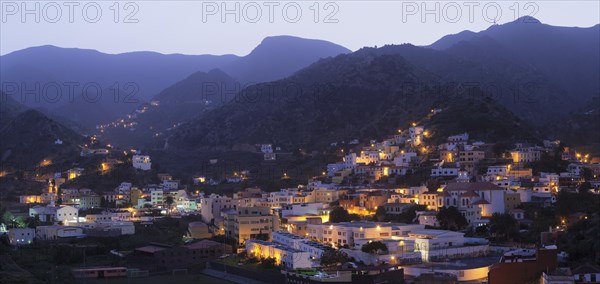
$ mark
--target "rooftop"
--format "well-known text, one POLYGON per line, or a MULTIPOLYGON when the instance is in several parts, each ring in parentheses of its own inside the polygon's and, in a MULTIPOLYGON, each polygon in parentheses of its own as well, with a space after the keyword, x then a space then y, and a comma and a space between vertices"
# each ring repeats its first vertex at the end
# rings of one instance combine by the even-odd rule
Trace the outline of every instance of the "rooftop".
POLYGON ((446 191, 465 191, 486 190, 502 190, 502 188, 492 183, 488 182, 473 182, 465 183, 456 182, 452 183, 449 183, 445 188, 446 191))

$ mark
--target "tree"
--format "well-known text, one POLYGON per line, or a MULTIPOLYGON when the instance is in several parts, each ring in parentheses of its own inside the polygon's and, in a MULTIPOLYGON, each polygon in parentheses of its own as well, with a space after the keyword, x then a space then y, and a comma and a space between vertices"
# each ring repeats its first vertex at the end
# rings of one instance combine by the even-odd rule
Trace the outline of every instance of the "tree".
POLYGON ((265 268, 275 268, 277 264, 276 261, 276 259, 272 257, 266 257, 268 258, 264 258, 260 260, 261 265, 265 268))
POLYGON ((468 222, 464 216, 460 213, 456 207, 452 206, 446 208, 441 208, 436 216, 438 222, 443 229, 452 230, 459 230, 464 228, 468 226, 468 222))
POLYGON ((171 208, 174 202, 174 200, 172 196, 167 196, 165 200, 165 204, 167 205, 167 212, 169 216, 170 214, 171 208))
POLYGON ((348 212, 344 208, 337 206, 330 211, 329 216, 329 222, 335 223, 344 222, 348 222, 350 221, 350 217, 348 212))
POLYGON ((27 217, 25 220, 26 225, 27 223, 27 227, 36 229, 35 228, 40 225, 41 222, 39 218, 39 215, 36 214, 36 215, 32 217, 27 217))
POLYGON ((386 211, 384 206, 379 206, 376 211, 376 212, 374 216, 374 221, 382 222, 385 221, 387 212, 386 211))
POLYGON ((387 246, 383 243, 379 241, 374 241, 376 242, 370 242, 365 244, 361 247, 361 251, 368 253, 377 253, 388 252, 388 250, 387 246))
POLYGON ((504 241, 515 238, 518 234, 517 222, 512 215, 504 213, 505 214, 494 213, 490 219, 489 225, 489 229, 490 235, 500 241, 504 241))
POLYGON ((338 250, 331 249, 324 252, 322 256, 321 255, 320 264, 323 266, 333 266, 338 264, 343 263, 348 261, 348 256, 344 253, 338 250))

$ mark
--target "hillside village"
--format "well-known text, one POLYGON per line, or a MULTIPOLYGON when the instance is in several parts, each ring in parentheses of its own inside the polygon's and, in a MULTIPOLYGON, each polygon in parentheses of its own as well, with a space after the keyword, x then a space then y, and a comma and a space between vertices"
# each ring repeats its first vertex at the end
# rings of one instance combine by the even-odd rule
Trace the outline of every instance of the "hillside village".
MULTIPOLYGON (((331 143, 340 153, 341 161, 326 165, 326 171, 295 187, 269 192, 257 186, 242 188, 230 195, 204 191, 204 187, 221 183, 240 184, 252 174, 246 171, 234 172, 222 181, 209 176, 195 176, 189 185, 169 174, 153 172, 152 157, 134 149, 122 151, 111 147, 83 148, 79 156, 100 158, 99 168, 94 172, 101 175, 128 168, 138 174, 153 173, 157 182, 137 186, 130 180, 122 180, 112 191, 72 187, 70 182, 85 178, 88 170, 79 167, 32 177, 47 185, 37 194, 18 196, 18 203, 27 207, 26 211, 5 209, 2 230, 11 246, 21 249, 31 246, 86 243, 92 240, 144 236, 149 228, 170 220, 186 226, 183 236, 177 236, 175 242, 149 242, 114 253, 123 270, 137 269, 149 273, 191 268, 208 263, 214 268, 214 258, 220 255, 224 266, 230 260, 241 266, 259 263, 283 271, 275 279, 290 281, 309 279, 318 283, 327 279, 353 282, 362 277, 401 277, 412 283, 440 277, 444 281, 473 281, 485 279, 494 283, 509 283, 566 277, 573 283, 580 283, 588 274, 577 274, 578 266, 569 261, 569 255, 561 242, 569 233, 571 227, 598 220, 599 216, 584 206, 565 209, 564 199, 590 195, 592 207, 600 196, 600 159, 563 146, 557 141, 544 141, 541 145, 518 143, 499 153, 493 141, 473 141, 467 132, 441 138, 425 126, 413 122, 408 129, 399 129, 383 141, 351 141, 342 145, 331 143), (556 211, 556 217, 541 222, 538 215, 556 211), (181 259, 175 262, 167 258, 167 251, 181 259), (419 186, 401 186, 409 181, 421 182, 419 186), (559 171, 543 166, 551 160, 559 171), (123 156, 115 159, 111 153, 123 151, 123 156)), ((263 143, 255 148, 265 161, 275 161, 282 148, 263 143)), ((71 269, 73 277, 81 277, 82 269, 76 267, 71 269)), ((94 273, 110 273, 104 268, 93 268, 94 273)), ((52 161, 40 161, 40 167, 50 166, 52 161)), ((444 111, 435 108, 430 115, 444 111)))

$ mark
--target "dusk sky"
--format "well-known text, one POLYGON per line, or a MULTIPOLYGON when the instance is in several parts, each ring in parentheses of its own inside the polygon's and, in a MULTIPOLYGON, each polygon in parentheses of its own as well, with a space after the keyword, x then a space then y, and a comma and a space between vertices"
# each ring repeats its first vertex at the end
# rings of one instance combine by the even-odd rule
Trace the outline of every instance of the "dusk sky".
POLYGON ((61 2, 48 6, 47 2, 17 2, 3 1, 0 40, 0 54, 4 55, 13 51, 33 46, 48 45, 93 49, 108 53, 119 53, 133 51, 154 51, 162 53, 205 54, 248 54, 264 37, 276 35, 288 35, 332 41, 353 50, 366 46, 407 43, 418 45, 428 45, 444 35, 467 30, 478 31, 488 28, 497 18, 496 23, 510 22, 521 16, 532 14, 543 23, 559 26, 589 27, 599 23, 600 1, 549 1, 527 2, 504 1, 490 2, 445 2, 343 1, 319 2, 318 9, 314 1, 280 2, 241 2, 151 1, 121 2, 118 8, 113 1, 99 1, 87 6, 87 13, 84 18, 83 8, 86 2, 73 6, 72 23, 70 23, 68 2, 61 2), (237 24, 234 14, 225 15, 225 22, 221 21, 223 2, 228 10, 239 4, 237 24), (439 10, 428 15, 422 20, 423 8, 433 10, 437 3, 439 10), (34 9, 36 4, 40 5, 38 11, 33 14, 23 14, 23 8, 34 9), (101 15, 96 18, 96 10, 100 10, 101 15), (287 7, 286 17, 282 7, 287 7), (272 21, 268 18, 272 10, 272 21), (38 12, 39 23, 35 23, 38 12), (301 15, 295 14, 299 8, 301 15), (262 15, 257 17, 258 9, 262 15))

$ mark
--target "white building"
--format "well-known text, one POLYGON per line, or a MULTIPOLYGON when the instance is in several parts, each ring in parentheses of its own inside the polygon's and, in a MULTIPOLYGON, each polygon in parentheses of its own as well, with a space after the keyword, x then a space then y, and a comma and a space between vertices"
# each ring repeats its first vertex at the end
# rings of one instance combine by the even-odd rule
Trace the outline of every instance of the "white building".
POLYGON ((311 215, 320 216, 324 209, 326 209, 326 204, 322 203, 304 203, 300 204, 293 204, 287 205, 283 207, 281 213, 283 218, 290 216, 300 216, 311 215))
POLYGON ((423 135, 424 129, 422 126, 415 126, 409 128, 409 135, 413 146, 415 147, 421 145, 423 139, 423 135))
POLYGON ((83 229, 79 227, 71 226, 49 225, 51 226, 40 226, 36 227, 36 237, 41 240, 54 240, 68 238, 80 238, 85 236, 83 233, 83 229))
POLYGON ((127 221, 98 221, 97 220, 95 228, 110 229, 119 229, 121 233, 121 235, 134 235, 135 233, 135 227, 133 222, 127 221))
POLYGON ((301 251, 293 248, 270 242, 258 240, 248 240, 246 243, 246 251, 248 255, 252 255, 258 258, 274 258, 277 265, 281 265, 288 269, 308 268, 313 267, 309 252, 301 251))
POLYGON ((512 159, 514 163, 528 163, 532 162, 539 161, 541 157, 541 151, 536 147, 526 147, 521 148, 518 148, 510 152, 511 154, 512 159))
POLYGON ((134 168, 146 171, 151 169, 151 161, 150 156, 144 155, 134 155, 132 158, 132 163, 134 168))
POLYGON ((261 152, 264 153, 273 153, 273 149, 272 144, 261 144, 261 152))
POLYGON ((205 223, 210 224, 214 222, 216 218, 220 218, 221 212, 225 209, 236 209, 237 206, 235 201, 229 197, 215 194, 212 194, 207 197, 201 197, 200 202, 201 213, 202 219, 205 223))
POLYGON ((277 232, 273 232, 272 234, 272 238, 273 242, 290 247, 296 249, 300 249, 300 244, 304 242, 310 241, 310 240, 304 237, 283 231, 279 231, 277 232))
POLYGON ((10 245, 24 245, 31 244, 31 243, 35 237, 35 229, 29 228, 13 228, 8 231, 8 236, 10 245))
POLYGON ((497 166, 489 166, 487 170, 487 175, 490 176, 494 177, 498 176, 503 177, 507 176, 510 169, 510 166, 508 165, 501 165, 497 166))
POLYGON ((47 205, 49 206, 35 206, 29 209, 29 216, 34 217, 37 215, 42 222, 54 222, 73 221, 77 221, 78 215, 78 209, 72 206, 65 205, 57 206, 47 205))
POLYGON ((431 177, 453 177, 458 176, 459 172, 459 168, 452 168, 440 167, 438 168, 433 168, 431 171, 431 177))
POLYGON ((416 213, 419 224, 427 226, 435 227, 439 227, 439 223, 437 219, 437 212, 433 211, 417 211, 416 213))
POLYGON ((425 225, 415 224, 387 223, 365 222, 343 222, 339 223, 308 224, 308 236, 313 239, 317 240, 322 243, 329 244, 340 247, 346 245, 352 248, 355 247, 359 249, 366 242, 375 240, 390 239, 394 237, 407 236, 409 232, 419 229, 423 229, 425 225))
POLYGON ((151 203, 154 206, 162 206, 164 202, 164 193, 162 189, 152 189, 150 193, 151 203))
POLYGON ((402 153, 402 151, 400 154, 396 156, 393 160, 394 165, 398 167, 406 167, 410 166, 411 160, 417 157, 417 154, 414 152, 406 152, 402 153))

